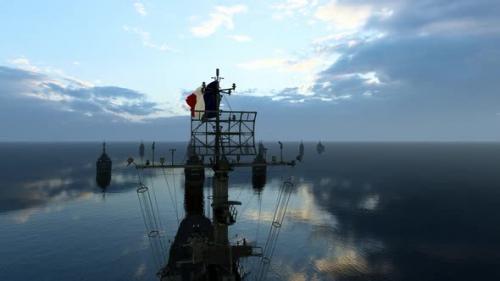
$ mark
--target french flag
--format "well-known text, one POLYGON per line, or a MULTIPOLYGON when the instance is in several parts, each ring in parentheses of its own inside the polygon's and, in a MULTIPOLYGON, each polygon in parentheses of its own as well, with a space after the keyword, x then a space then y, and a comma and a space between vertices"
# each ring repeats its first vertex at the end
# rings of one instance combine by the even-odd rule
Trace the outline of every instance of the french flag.
POLYGON ((193 93, 186 97, 186 102, 191 110, 191 116, 197 119, 212 118, 216 116, 216 110, 217 96, 219 87, 217 81, 213 81, 206 86, 204 93, 201 87, 197 88, 193 93), (209 111, 207 112, 196 112, 194 111, 209 111))
POLYGON ((196 118, 197 119, 201 119, 203 113, 201 112, 194 112, 197 111, 204 111, 205 109, 205 105, 202 91, 202 87, 199 87, 191 94, 186 98, 186 102, 190 108, 191 110, 191 116, 196 118))

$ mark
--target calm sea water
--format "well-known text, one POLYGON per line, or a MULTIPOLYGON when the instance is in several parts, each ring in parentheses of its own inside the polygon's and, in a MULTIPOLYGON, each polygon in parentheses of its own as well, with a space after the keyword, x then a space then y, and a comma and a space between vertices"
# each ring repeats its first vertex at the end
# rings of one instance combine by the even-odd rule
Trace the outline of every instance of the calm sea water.
MULTIPOLYGON (((239 207, 238 222, 230 228, 231 240, 244 238, 262 246, 266 241, 280 184, 285 177, 293 176, 296 183, 267 277, 273 280, 500 280, 500 144, 432 143, 326 143, 326 152, 318 156, 313 143, 307 143, 304 160, 296 167, 270 168, 266 185, 260 195, 252 189, 250 169, 241 169, 232 173, 230 179, 230 198, 244 203, 239 207)), ((135 169, 126 167, 126 157, 138 155, 138 143, 108 143, 108 152, 113 160, 112 184, 105 191, 95 185, 95 161, 100 154, 100 143, 0 144, 0 176, 0 280, 153 280, 166 255, 157 252, 158 247, 147 237, 136 191, 138 178, 135 169)), ((178 220, 184 216, 184 179, 182 169, 164 172, 147 172, 144 178, 158 204, 163 237, 166 247, 177 231, 178 220)), ((185 145, 180 143, 156 143, 157 155, 169 155, 168 148, 176 148, 176 161, 183 161, 185 145)), ((297 143, 285 143, 285 157, 295 158, 299 147, 297 143)), ((205 180, 205 210, 209 216, 210 180, 205 180)), ((259 264, 249 259, 242 262, 251 274, 259 264)), ((278 144, 268 143, 269 155, 278 155, 278 144)))

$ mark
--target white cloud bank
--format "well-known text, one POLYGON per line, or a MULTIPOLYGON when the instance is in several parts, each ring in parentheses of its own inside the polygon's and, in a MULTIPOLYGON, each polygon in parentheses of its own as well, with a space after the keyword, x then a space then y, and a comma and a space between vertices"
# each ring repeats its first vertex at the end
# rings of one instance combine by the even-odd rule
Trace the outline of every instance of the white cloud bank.
POLYGON ((160 110, 157 103, 148 100, 144 94, 130 89, 112 86, 96 86, 90 82, 84 81, 65 74, 61 71, 47 71, 33 64, 26 57, 20 57, 8 61, 16 68, 0 67, 0 81, 2 85, 0 92, 1 98, 9 101, 18 100, 30 102, 35 100, 56 110, 75 113, 90 117, 107 115, 118 119, 129 121, 142 121, 155 116, 160 110))
POLYGON ((149 32, 145 31, 140 28, 136 27, 130 27, 124 24, 123 29, 124 31, 135 34, 140 38, 143 45, 145 47, 164 52, 176 52, 177 50, 171 47, 165 43, 158 43, 153 41, 149 32))
POLYGON ((247 11, 247 6, 239 4, 241 5, 225 6, 218 6, 211 12, 208 20, 197 25, 191 28, 191 32, 194 36, 199 37, 207 37, 213 35, 219 28, 223 27, 229 30, 234 29, 234 24, 233 17, 237 14, 242 13, 247 11))
POLYGON ((139 1, 133 3, 134 7, 134 8, 138 14, 140 14, 142 16, 146 16, 147 14, 146 8, 145 7, 143 3, 139 1))

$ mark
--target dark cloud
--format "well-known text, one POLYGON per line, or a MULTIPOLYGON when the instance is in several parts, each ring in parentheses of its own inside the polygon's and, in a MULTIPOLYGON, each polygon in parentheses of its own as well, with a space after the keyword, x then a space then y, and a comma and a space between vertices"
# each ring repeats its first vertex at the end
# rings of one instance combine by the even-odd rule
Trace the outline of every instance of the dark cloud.
MULTIPOLYGON (((470 88, 477 89, 497 85, 491 75, 499 65, 497 46, 500 40, 500 19, 499 15, 500 5, 497 1, 448 1, 442 0, 434 1, 354 1, 374 5, 376 10, 392 10, 392 15, 383 17, 375 13, 365 27, 365 32, 340 39, 333 39, 318 45, 319 50, 325 52, 341 52, 342 58, 321 74, 314 89, 317 94, 323 94, 327 91, 356 95, 368 91, 377 91, 383 88, 387 93, 396 88, 400 93, 419 92, 423 95, 432 95, 437 98, 457 89, 470 88), (370 84, 353 73, 376 72, 383 85, 370 84), (347 48, 347 42, 355 40, 357 44, 347 48), (331 82, 332 86, 322 87, 325 82, 331 82), (376 36, 384 34, 381 39, 376 36)), ((349 4, 353 1, 343 1, 349 4)))
POLYGON ((15 140, 29 141, 34 140, 50 141, 81 140, 100 140, 104 139, 113 140, 159 138, 165 133, 165 127, 169 127, 177 132, 181 131, 179 118, 158 118, 148 121, 149 115, 159 111, 159 104, 150 101, 141 93, 129 89, 118 87, 96 87, 85 85, 81 82, 70 79, 59 79, 50 77, 45 74, 14 68, 0 67, 0 118, 5 121, 0 123, 0 140, 4 141, 15 140))
MULTIPOLYGON (((500 97, 497 92, 500 87, 497 73, 500 68, 500 52, 496 46, 500 45, 499 12, 500 4, 496 1, 368 1, 353 1, 375 5, 375 10, 390 8, 394 10, 393 15, 382 19, 381 15, 374 15, 364 28, 364 32, 343 38, 326 40, 318 44, 317 51, 341 53, 340 59, 319 74, 312 88, 314 96, 302 97, 297 89, 284 89, 280 94, 294 99, 301 98, 312 107, 317 107, 315 98, 332 98, 329 108, 325 110, 323 116, 330 121, 329 130, 317 120, 309 120, 317 127, 327 131, 326 135, 359 139, 386 140, 497 140, 500 136, 495 132, 498 126, 500 97), (348 46, 350 40, 356 40, 356 44, 348 46)), ((304 117, 311 112, 303 110, 304 117)))
POLYGON ((91 90, 96 96, 101 97, 121 97, 126 98, 133 99, 144 98, 143 94, 137 92, 133 90, 128 89, 119 87, 95 87, 91 90))
POLYGON ((156 103, 152 102, 144 101, 139 101, 141 102, 126 103, 121 105, 117 105, 109 104, 107 108, 111 109, 115 112, 120 113, 132 113, 135 115, 141 115, 145 116, 153 113, 159 110, 156 107, 156 103))
MULTIPOLYGON (((377 41, 354 49, 349 53, 345 55, 335 64, 320 74, 318 81, 317 92, 321 92, 320 84, 330 81, 334 91, 348 90, 355 94, 367 90, 398 91, 402 94, 414 93, 423 98, 450 98, 449 93, 454 96, 463 95, 473 98, 479 94, 489 95, 488 91, 497 87, 498 83, 494 73, 500 62, 495 56, 496 51, 491 48, 500 42, 500 38, 452 38, 444 39, 437 37, 426 37, 396 40, 390 39, 377 41), (366 80, 355 75, 341 79, 337 78, 344 74, 375 72, 382 84, 369 84, 366 80)), ((453 102, 453 98, 448 101, 453 102)))
POLYGON ((119 114, 126 114, 130 116, 144 117, 148 115, 159 111, 157 104, 146 99, 145 95, 133 90, 115 86, 99 87, 86 85, 81 82, 67 78, 60 79, 49 77, 43 74, 20 69, 5 67, 0 67, 0 81, 2 86, 0 90, 0 98, 5 101, 22 100, 27 103, 35 102, 56 108, 77 113, 89 115, 98 114, 102 115, 111 114, 115 118, 119 117, 119 114))
POLYGON ((401 2, 392 1, 375 3, 381 6, 385 5, 394 6, 394 13, 391 17, 382 20, 374 16, 367 26, 383 29, 389 32, 398 34, 398 36, 412 36, 421 32, 430 33, 438 33, 445 36, 452 34, 462 36, 470 34, 498 33, 500 29, 498 28, 500 21, 498 14, 500 7, 499 1, 483 0, 474 1, 464 0, 453 1, 447 0, 424 0, 422 1, 409 1, 401 2))
POLYGON ((18 80, 27 80, 36 79, 42 76, 36 73, 27 71, 19 69, 0 66, 0 80, 2 84, 18 80))
POLYGON ((0 66, 0 98, 9 96, 12 98, 16 98, 14 93, 18 93, 22 92, 25 88, 27 83, 31 82, 41 77, 39 74, 19 69, 11 68, 0 66))

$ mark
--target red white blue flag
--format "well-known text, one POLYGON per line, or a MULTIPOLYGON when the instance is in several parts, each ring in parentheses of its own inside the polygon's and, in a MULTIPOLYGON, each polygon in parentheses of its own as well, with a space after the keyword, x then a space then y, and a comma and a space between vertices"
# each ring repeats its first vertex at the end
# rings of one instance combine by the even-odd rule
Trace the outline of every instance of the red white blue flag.
POLYGON ((219 86, 217 81, 213 81, 206 86, 203 93, 201 87, 197 88, 193 93, 186 98, 186 102, 189 106, 191 110, 191 116, 198 119, 207 118, 212 118, 216 116, 217 98, 219 86), (198 111, 207 111, 205 112, 196 112, 198 111))
POLYGON ((205 109, 205 104, 201 86, 199 87, 190 95, 186 98, 186 102, 189 106, 191 110, 191 116, 196 118, 200 120, 203 115, 203 112, 194 112, 197 111, 204 111, 205 109))

